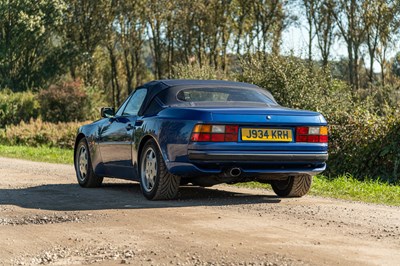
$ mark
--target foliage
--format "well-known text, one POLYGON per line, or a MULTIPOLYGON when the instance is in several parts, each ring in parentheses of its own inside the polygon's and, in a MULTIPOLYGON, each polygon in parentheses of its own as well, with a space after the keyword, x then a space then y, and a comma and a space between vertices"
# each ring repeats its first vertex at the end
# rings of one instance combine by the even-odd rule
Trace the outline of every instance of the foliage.
POLYGON ((14 93, 10 90, 4 90, 0 92, 0 128, 4 128, 6 125, 17 124, 23 121, 27 122, 32 118, 37 118, 39 114, 39 103, 36 98, 34 93, 30 92, 31 91, 20 93, 14 93))
POLYGON ((54 123, 44 122, 39 119, 35 120, 33 119, 28 123, 22 122, 18 125, 13 125, 7 126, 5 130, 0 131, 0 143, 8 145, 22 145, 34 147, 47 146, 45 147, 73 148, 77 131, 80 126, 85 123, 70 122, 68 123, 54 123))
POLYGON ((391 69, 393 74, 398 77, 400 77, 400 52, 397 52, 394 58, 393 57, 392 69, 391 69))
POLYGON ((83 109, 87 110, 87 112, 84 116, 84 120, 98 120, 100 117, 100 111, 102 107, 110 106, 109 105, 109 104, 104 93, 96 87, 87 87, 86 86, 85 91, 88 97, 88 106, 83 109))
POLYGON ((325 70, 317 66, 310 68, 309 63, 293 56, 289 56, 285 57, 281 56, 268 55, 264 57, 252 57, 242 61, 242 72, 238 78, 241 81, 253 83, 270 91, 281 105, 288 106, 294 108, 312 110, 322 112, 330 123, 336 124, 341 119, 342 115, 351 111, 355 105, 352 95, 350 87, 341 81, 333 79, 329 76, 329 70, 325 70))
POLYGON ((60 85, 52 85, 47 89, 40 91, 38 97, 41 107, 41 116, 44 121, 56 122, 83 121, 90 112, 90 101, 88 95, 79 82, 67 82, 60 85))
POLYGON ((332 176, 349 173, 360 179, 367 176, 397 183, 400 179, 400 172, 398 168, 400 160, 399 146, 400 138, 396 133, 399 129, 399 118, 396 110, 389 111, 384 117, 359 105, 350 113, 346 113, 340 124, 331 124, 330 129, 330 158, 328 162, 328 173, 332 176))
MULTIPOLYGON (((395 42, 399 27, 400 1, 297 0, 293 1, 223 0, 201 0, 197 1, 175 0, 98 1, 62 0, 15 1, 0 1, 0 89, 7 87, 14 91, 38 90, 65 78, 82 81, 85 86, 98 88, 105 92, 114 105, 120 104, 123 98, 136 87, 151 79, 169 78, 175 76, 173 66, 192 64, 198 65, 200 69, 207 66, 224 73, 237 69, 237 57, 261 53, 280 54, 283 30, 292 25, 301 26, 306 22, 308 30, 308 47, 309 59, 321 58, 323 64, 326 68, 331 58, 331 51, 334 43, 339 40, 346 44, 348 53, 346 72, 341 73, 341 80, 349 80, 354 88, 379 81, 371 66, 378 63, 384 70, 391 45, 395 42)), ((383 84, 388 71, 382 71, 380 80, 383 84)))
POLYGON ((28 0, 10 1, 1 0, 0 3, 0 88, 8 87, 14 91, 18 91, 36 88, 41 86, 59 74, 65 59, 65 51, 58 40, 57 31, 58 27, 62 24, 62 14, 66 7, 63 0, 44 0, 32 1, 28 0))
POLYGON ((42 162, 54 163, 69 164, 73 163, 73 149, 67 149, 44 147, 13 146, 0 145, 0 156, 3 157, 15 158, 28 160, 42 162))

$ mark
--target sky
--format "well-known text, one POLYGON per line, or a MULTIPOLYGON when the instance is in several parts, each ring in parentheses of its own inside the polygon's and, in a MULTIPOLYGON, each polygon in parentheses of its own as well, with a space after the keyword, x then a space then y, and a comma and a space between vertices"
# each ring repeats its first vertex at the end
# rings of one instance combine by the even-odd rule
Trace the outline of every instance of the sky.
MULTIPOLYGON (((297 56, 304 58, 308 58, 308 29, 306 24, 306 20, 301 10, 296 8, 292 9, 294 13, 289 15, 296 15, 299 19, 296 23, 292 23, 282 34, 282 54, 289 54, 292 52, 297 56)), ((342 39, 336 38, 334 43, 331 49, 331 56, 330 60, 338 60, 344 57, 348 57, 346 45, 342 39)), ((314 59, 320 59, 319 51, 317 45, 316 38, 315 36, 313 45, 314 53, 313 52, 314 59)), ((387 60, 393 57, 396 53, 395 48, 388 52, 387 60)), ((381 70, 380 65, 375 61, 374 68, 374 72, 379 73, 381 70)), ((364 59, 368 60, 368 56, 364 59)))

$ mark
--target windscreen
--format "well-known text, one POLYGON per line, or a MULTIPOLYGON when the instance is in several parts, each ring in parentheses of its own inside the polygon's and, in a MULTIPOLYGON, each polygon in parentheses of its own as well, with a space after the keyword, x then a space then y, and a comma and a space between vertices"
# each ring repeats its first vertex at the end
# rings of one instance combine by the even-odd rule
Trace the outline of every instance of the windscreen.
POLYGON ((274 105, 277 103, 275 101, 259 90, 243 88, 189 88, 185 89, 182 89, 176 92, 176 103, 169 102, 169 104, 178 105, 183 105, 200 106, 209 105, 213 106, 218 105, 237 105, 241 106, 262 105, 274 105))

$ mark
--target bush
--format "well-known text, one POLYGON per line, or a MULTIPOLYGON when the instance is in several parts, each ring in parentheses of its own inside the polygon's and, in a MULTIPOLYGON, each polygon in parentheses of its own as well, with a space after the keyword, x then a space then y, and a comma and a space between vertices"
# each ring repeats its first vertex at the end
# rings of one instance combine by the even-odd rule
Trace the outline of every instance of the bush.
POLYGON ((54 123, 44 122, 40 119, 36 120, 32 119, 29 123, 22 122, 18 125, 7 126, 6 129, 0 132, 0 143, 7 145, 23 145, 36 147, 40 146, 66 148, 73 148, 76 135, 78 129, 83 123, 70 122, 68 123, 54 123))
POLYGON ((270 91, 278 102, 284 106, 295 108, 319 111, 328 116, 339 111, 347 112, 353 107, 351 89, 348 85, 341 81, 333 79, 329 76, 329 71, 325 71, 319 67, 310 68, 310 65, 302 59, 292 56, 287 57, 270 55, 262 59, 252 58, 242 61, 242 66, 243 70, 238 79, 242 81, 255 84, 270 91))
POLYGON ((32 118, 38 118, 40 105, 38 101, 35 96, 35 94, 29 91, 28 92, 14 93, 10 90, 5 90, 0 91, 0 128, 3 128, 7 125, 17 124, 23 121, 27 122, 32 118))
POLYGON ((38 97, 41 107, 40 111, 42 119, 49 122, 59 122, 82 121, 86 119, 91 110, 89 96, 83 88, 80 82, 67 82, 61 85, 52 85, 47 89, 40 91, 38 97))

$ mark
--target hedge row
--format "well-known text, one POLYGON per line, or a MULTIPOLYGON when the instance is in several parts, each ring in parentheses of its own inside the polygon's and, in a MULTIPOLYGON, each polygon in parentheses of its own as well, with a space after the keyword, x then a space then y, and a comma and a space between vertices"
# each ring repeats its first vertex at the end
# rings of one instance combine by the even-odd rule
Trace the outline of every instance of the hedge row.
POLYGON ((31 119, 28 123, 22 122, 18 125, 11 125, 0 131, 0 143, 8 145, 23 145, 35 147, 41 146, 65 148, 73 148, 76 135, 78 128, 87 122, 80 122, 56 123, 44 122, 40 119, 35 120, 31 119))
POLYGON ((32 118, 37 118, 39 114, 40 110, 40 105, 38 100, 35 94, 31 92, 18 93, 14 93, 10 90, 2 90, 0 93, 0 128, 3 128, 7 125, 13 124, 17 124, 23 121, 27 122, 32 118))
POLYGON ((29 122, 30 119, 36 119, 40 117, 43 121, 56 123, 59 122, 84 121, 99 118, 99 108, 106 105, 104 95, 97 90, 90 88, 84 88, 80 82, 66 82, 58 85, 52 85, 48 88, 34 93, 30 91, 27 92, 15 93, 9 90, 0 90, 0 129, 8 125, 16 125, 22 122, 29 122))

